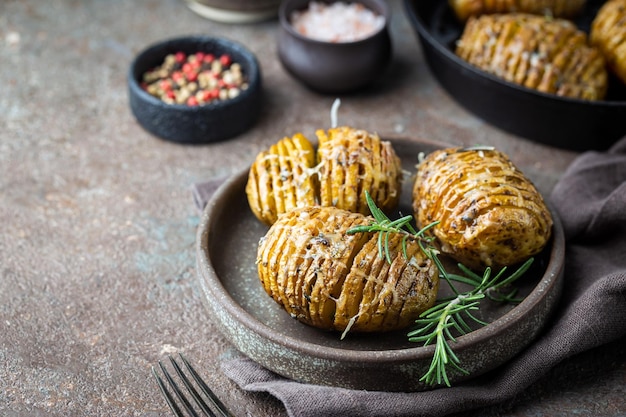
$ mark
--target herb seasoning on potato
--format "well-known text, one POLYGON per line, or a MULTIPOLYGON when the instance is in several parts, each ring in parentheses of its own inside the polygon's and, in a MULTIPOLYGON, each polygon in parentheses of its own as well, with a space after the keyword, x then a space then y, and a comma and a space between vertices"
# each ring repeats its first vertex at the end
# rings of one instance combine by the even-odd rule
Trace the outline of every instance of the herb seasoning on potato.
POLYGON ((438 225, 430 229, 439 242, 441 252, 448 255, 468 267, 475 269, 489 267, 496 268, 517 264, 540 252, 548 242, 551 235, 552 217, 543 199, 532 183, 514 165, 505 154, 491 148, 478 148, 472 149, 451 148, 436 151, 428 155, 420 162, 413 190, 413 207, 418 226, 422 227, 435 221, 439 221, 438 225))
POLYGON ((588 45, 586 33, 578 29, 571 21, 523 13, 508 13, 473 17, 469 19, 457 44, 455 52, 461 58, 480 69, 500 78, 544 93, 587 100, 603 100, 608 88, 608 76, 603 56, 597 48, 588 45))
POLYGON ((280 216, 259 243, 257 261, 259 277, 266 292, 293 317, 302 322, 321 329, 348 332, 379 332, 400 329, 408 326, 436 302, 439 283, 439 277, 436 265, 422 250, 415 241, 405 240, 398 234, 387 236, 388 257, 379 256, 378 233, 347 233, 352 227, 371 224, 373 218, 333 207, 316 206, 294 209, 280 216))
POLYGON ((402 174, 400 158, 396 154, 390 142, 381 140, 376 134, 372 134, 364 130, 345 127, 339 127, 325 131, 319 129, 316 133, 319 141, 318 154, 318 161, 320 165, 320 201, 322 206, 333 206, 357 213, 366 214, 370 213, 364 193, 369 192, 378 207, 385 211, 395 208, 399 202, 401 187, 402 174))
POLYGON ((377 206, 384 210, 390 210, 396 206, 400 196, 402 173, 400 160, 390 143, 367 131, 348 127, 337 127, 326 131, 320 129, 316 132, 319 142, 317 152, 305 137, 299 133, 290 138, 286 137, 274 145, 270 149, 259 154, 250 168, 246 191, 249 204, 256 217, 267 225, 273 224, 279 215, 297 207, 306 207, 315 205, 330 206, 364 214, 370 214, 365 197, 366 190, 372 195, 377 206))
POLYGON ((298 133, 292 137, 286 137, 259 154, 250 169, 246 189, 249 206, 257 218, 269 226, 277 220, 278 215, 297 207, 313 206, 318 204, 318 182, 314 170, 315 162, 315 151, 312 145, 302 134, 298 133))
POLYGON ((570 18, 582 12, 587 0, 503 0, 499 1, 481 0, 449 0, 449 4, 456 15, 461 21, 465 21, 471 16, 476 16, 484 14, 500 13, 519 12, 536 14, 557 17, 570 18))
POLYGON ((626 0, 610 0, 603 4, 592 22, 590 34, 590 38, 591 44, 597 46, 602 52, 606 59, 609 69, 624 83, 626 83, 626 0))
POLYGON ((343 127, 318 132, 319 146, 316 154, 311 144, 300 134, 284 139, 259 156, 251 168, 246 189, 250 207, 257 217, 271 227, 258 243, 256 262, 259 279, 266 293, 296 320, 319 329, 342 332, 342 339, 349 332, 382 332, 403 329, 413 324, 417 326, 407 334, 410 341, 436 346, 429 370, 419 379, 430 385, 449 384, 448 371, 466 372, 450 343, 456 338, 448 329, 453 328, 462 335, 472 331, 467 323, 486 324, 471 313, 484 298, 504 302, 515 301, 510 285, 526 272, 534 260, 532 256, 542 250, 551 236, 552 218, 541 197, 530 181, 519 172, 505 155, 490 148, 453 148, 435 151, 420 161, 412 194, 414 213, 393 220, 383 213, 398 204, 401 179, 401 164, 392 147, 367 132, 343 127), (461 275, 447 273, 440 254, 458 260, 461 275), (444 280, 457 296, 437 300, 440 280, 444 280), (453 280, 472 287, 464 292, 456 289, 453 280), (507 266, 521 264, 513 274, 504 275, 507 266), (415 218, 420 231, 410 225, 415 218), (491 268, 501 270, 492 277, 491 268), (484 270, 482 276, 473 271, 484 270))

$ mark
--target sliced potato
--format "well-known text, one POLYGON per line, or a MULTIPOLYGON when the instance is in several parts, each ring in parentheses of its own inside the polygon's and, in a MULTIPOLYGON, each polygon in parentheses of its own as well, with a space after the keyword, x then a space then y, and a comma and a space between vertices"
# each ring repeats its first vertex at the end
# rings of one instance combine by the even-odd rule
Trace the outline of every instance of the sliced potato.
POLYGON ((373 332, 394 330, 408 326, 424 311, 435 303, 439 284, 438 271, 434 263, 422 252, 417 243, 408 241, 405 258, 400 235, 391 236, 389 245, 392 262, 390 263, 378 253, 378 234, 366 233, 347 234, 348 230, 354 226, 369 224, 372 219, 363 215, 332 207, 317 206, 294 209, 280 216, 259 243, 257 262, 258 274, 265 291, 295 319, 315 327, 328 330, 359 332, 373 332))
POLYGON ((388 210, 396 206, 400 196, 402 176, 401 163, 390 142, 382 141, 377 135, 361 130, 346 127, 324 130, 318 130, 319 145, 317 152, 309 140, 299 133, 291 137, 286 137, 258 155, 250 169, 246 186, 246 193, 251 210, 259 220, 268 225, 273 224, 279 215, 297 207, 304 207, 317 205, 338 207, 346 210, 365 214, 369 213, 364 192, 369 191, 378 207, 384 210, 388 210))
POLYGON ((589 100, 600 100, 605 97, 608 86, 608 76, 604 58, 598 48, 587 45, 587 36, 570 21, 522 13, 484 15, 469 19, 456 46, 456 54, 469 63, 504 80, 546 93, 567 97, 589 100))
POLYGON ((590 35, 590 42, 601 50, 605 57, 609 68, 622 82, 626 83, 626 0, 609 0, 601 7, 592 23, 590 35))
POLYGON ((395 207, 398 203, 400 197, 402 174, 400 158, 396 154, 390 142, 383 141, 376 135, 363 130, 346 127, 340 127, 327 130, 320 130, 316 132, 319 141, 319 145, 317 154, 320 165, 320 186, 321 206, 333 206, 354 212, 369 214, 365 194, 369 192, 378 207, 385 211, 395 207))
POLYGON ((300 132, 291 137, 286 137, 259 154, 251 166, 246 187, 246 192, 250 208, 258 219, 269 225, 275 222, 278 215, 292 208, 316 205, 318 201, 317 194, 317 177, 311 171, 315 164, 315 151, 311 143, 300 132))
POLYGON ((545 15, 555 17, 570 18, 582 12, 587 0, 503 0, 499 1, 485 0, 449 0, 449 4, 457 17, 460 21, 464 22, 471 16, 478 16, 484 14, 518 12, 545 15))
POLYGON ((435 151, 424 158, 419 165, 413 190, 413 208, 419 228, 438 221, 438 225, 430 229, 439 243, 441 251, 470 268, 481 269, 487 266, 498 268, 519 263, 540 252, 548 242, 552 231, 552 217, 541 195, 530 181, 519 171, 505 154, 496 150, 451 148, 435 151))

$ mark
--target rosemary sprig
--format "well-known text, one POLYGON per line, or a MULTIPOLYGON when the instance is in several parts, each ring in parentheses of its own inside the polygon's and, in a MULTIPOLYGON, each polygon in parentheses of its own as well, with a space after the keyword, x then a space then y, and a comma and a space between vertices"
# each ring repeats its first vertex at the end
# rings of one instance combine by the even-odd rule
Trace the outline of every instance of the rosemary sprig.
POLYGON ((475 316, 473 312, 479 309, 480 302, 485 298, 503 302, 519 302, 514 298, 515 290, 503 295, 499 293, 500 289, 511 284, 526 272, 533 262, 533 258, 530 258, 508 277, 503 277, 507 267, 502 268, 494 277, 491 273, 491 268, 486 268, 482 277, 478 275, 461 265, 459 267, 465 275, 448 274, 440 268, 440 273, 457 295, 453 298, 442 301, 420 315, 416 322, 417 328, 407 334, 410 342, 422 342, 425 346, 435 342, 435 351, 428 372, 419 379, 429 385, 441 384, 450 385, 447 368, 449 366, 465 375, 469 373, 460 366, 460 361, 451 346, 451 342, 456 342, 455 331, 461 336, 473 331, 468 322, 483 326, 488 324, 475 316), (470 290, 463 292, 458 292, 451 281, 463 282, 472 286, 470 290))
POLYGON ((420 245, 424 251, 431 250, 436 250, 431 243, 434 238, 425 235, 426 231, 439 223, 435 221, 417 232, 410 224, 413 218, 411 214, 392 221, 375 204, 369 193, 366 190, 366 197, 367 203, 374 220, 370 225, 355 226, 347 231, 348 234, 363 233, 374 233, 379 232, 378 239, 378 250, 379 254, 384 255, 387 261, 391 264, 391 256, 388 245, 390 233, 403 235, 402 244, 403 253, 407 257, 406 247, 406 243, 408 239, 416 240, 420 245))
POLYGON ((439 252, 433 244, 434 237, 426 236, 425 232, 439 223, 435 221, 418 231, 411 225, 412 216, 408 215, 395 220, 389 219, 375 204, 370 195, 366 192, 367 203, 374 219, 370 224, 351 228, 347 233, 378 233, 378 253, 391 263, 391 257, 388 244, 390 233, 403 235, 402 246, 404 254, 407 257, 406 242, 410 239, 417 242, 424 253, 435 263, 440 275, 449 285, 455 296, 441 301, 420 315, 416 322, 417 328, 407 334, 410 342, 421 342, 425 346, 435 343, 435 350, 428 371, 419 379, 428 385, 443 384, 451 386, 448 375, 449 368, 466 375, 468 371, 461 367, 460 360, 453 350, 451 343, 456 342, 455 332, 462 336, 472 331, 471 322, 481 326, 488 325, 472 313, 479 309, 480 302, 485 298, 501 302, 520 302, 515 297, 516 289, 501 295, 500 290, 510 285, 526 272, 533 262, 533 257, 528 260, 509 276, 505 277, 506 267, 502 268, 497 274, 493 275, 490 267, 486 268, 482 276, 461 264, 457 265, 461 274, 448 273, 438 256, 439 252), (470 285, 470 290, 462 292, 457 289, 454 282, 470 285))

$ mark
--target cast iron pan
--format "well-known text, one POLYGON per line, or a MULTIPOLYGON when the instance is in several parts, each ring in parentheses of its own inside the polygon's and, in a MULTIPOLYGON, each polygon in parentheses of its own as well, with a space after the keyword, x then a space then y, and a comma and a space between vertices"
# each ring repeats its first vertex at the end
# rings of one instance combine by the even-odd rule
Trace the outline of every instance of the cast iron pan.
MULTIPOLYGON (((611 77, 608 96, 604 101, 593 102, 559 97, 538 92, 500 79, 470 65, 454 54, 454 46, 464 27, 456 19, 446 0, 405 0, 405 10, 421 44, 424 55, 432 73, 445 90, 465 108, 492 125, 524 138, 556 147, 578 151, 605 149, 626 134, 626 87, 617 79, 611 77)), ((603 0, 588 0, 585 12, 574 22, 583 30, 588 32, 592 20, 603 0)))

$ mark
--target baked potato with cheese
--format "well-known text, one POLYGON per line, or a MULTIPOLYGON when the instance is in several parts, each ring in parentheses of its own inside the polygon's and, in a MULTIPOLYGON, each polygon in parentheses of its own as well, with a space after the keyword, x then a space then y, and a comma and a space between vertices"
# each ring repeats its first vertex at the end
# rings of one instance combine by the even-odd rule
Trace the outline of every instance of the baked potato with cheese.
POLYGON ((291 137, 286 137, 274 144, 269 149, 258 154, 249 171, 246 187, 246 193, 249 205, 255 216, 266 224, 270 225, 276 221, 278 215, 296 207, 301 207, 317 205, 319 201, 318 192, 319 187, 317 177, 313 172, 316 161, 315 150, 309 140, 300 133, 298 133, 291 137))
POLYGON ((570 18, 580 13, 585 6, 586 0, 449 0, 449 4, 457 17, 460 21, 464 22, 471 16, 476 16, 484 14, 501 13, 518 12, 545 15, 555 17, 570 18))
POLYGON ((384 211, 391 209, 397 206, 400 197, 402 177, 401 161, 395 152, 390 142, 381 140, 378 135, 370 133, 364 130, 347 127, 340 127, 327 130, 318 130, 316 134, 319 142, 318 151, 320 190, 320 203, 324 206, 333 206, 357 213, 370 214, 366 199, 366 191, 370 193, 376 205, 384 211))
POLYGON ((393 330, 407 327, 424 311, 433 305, 436 299, 439 283, 438 271, 433 261, 424 254, 416 242, 408 241, 406 247, 406 258, 402 245, 402 235, 391 235, 388 242, 391 264, 378 251, 378 234, 370 233, 347 234, 352 227, 370 224, 373 218, 334 207, 315 206, 294 209, 280 215, 259 243, 257 255, 258 275, 265 291, 293 317, 302 322, 321 329, 348 332, 376 332, 393 330))
POLYGON ((441 251, 468 267, 477 270, 487 267, 497 268, 517 264, 540 252, 546 246, 551 236, 553 219, 543 199, 530 180, 521 173, 504 153, 488 148, 480 149, 447 148, 433 152, 425 157, 419 164, 413 188, 413 209, 417 224, 421 228, 434 222, 440 222, 429 231, 435 236, 441 251))
POLYGON ((364 214, 369 214, 365 195, 366 191, 370 193, 378 207, 384 210, 390 210, 398 204, 401 189, 402 175, 401 162, 390 143, 367 131, 348 127, 338 127, 325 131, 319 129, 316 133, 319 143, 316 151, 309 140, 299 133, 290 138, 286 137, 259 154, 250 168, 246 189, 247 198, 251 209, 257 218, 268 225, 274 224, 279 215, 297 207, 304 207, 317 205, 330 206, 364 214))
POLYGON ((608 67, 622 82, 626 83, 626 0, 609 0, 601 7, 592 23, 590 34, 590 42, 599 48, 605 57, 608 67))
POLYGON ((588 45, 586 34, 569 21, 522 13, 483 15, 469 19, 456 46, 456 54, 465 61, 491 74, 508 81, 542 92, 567 97, 589 100, 601 100, 605 97, 608 86, 608 76, 604 58, 598 48, 588 45))

